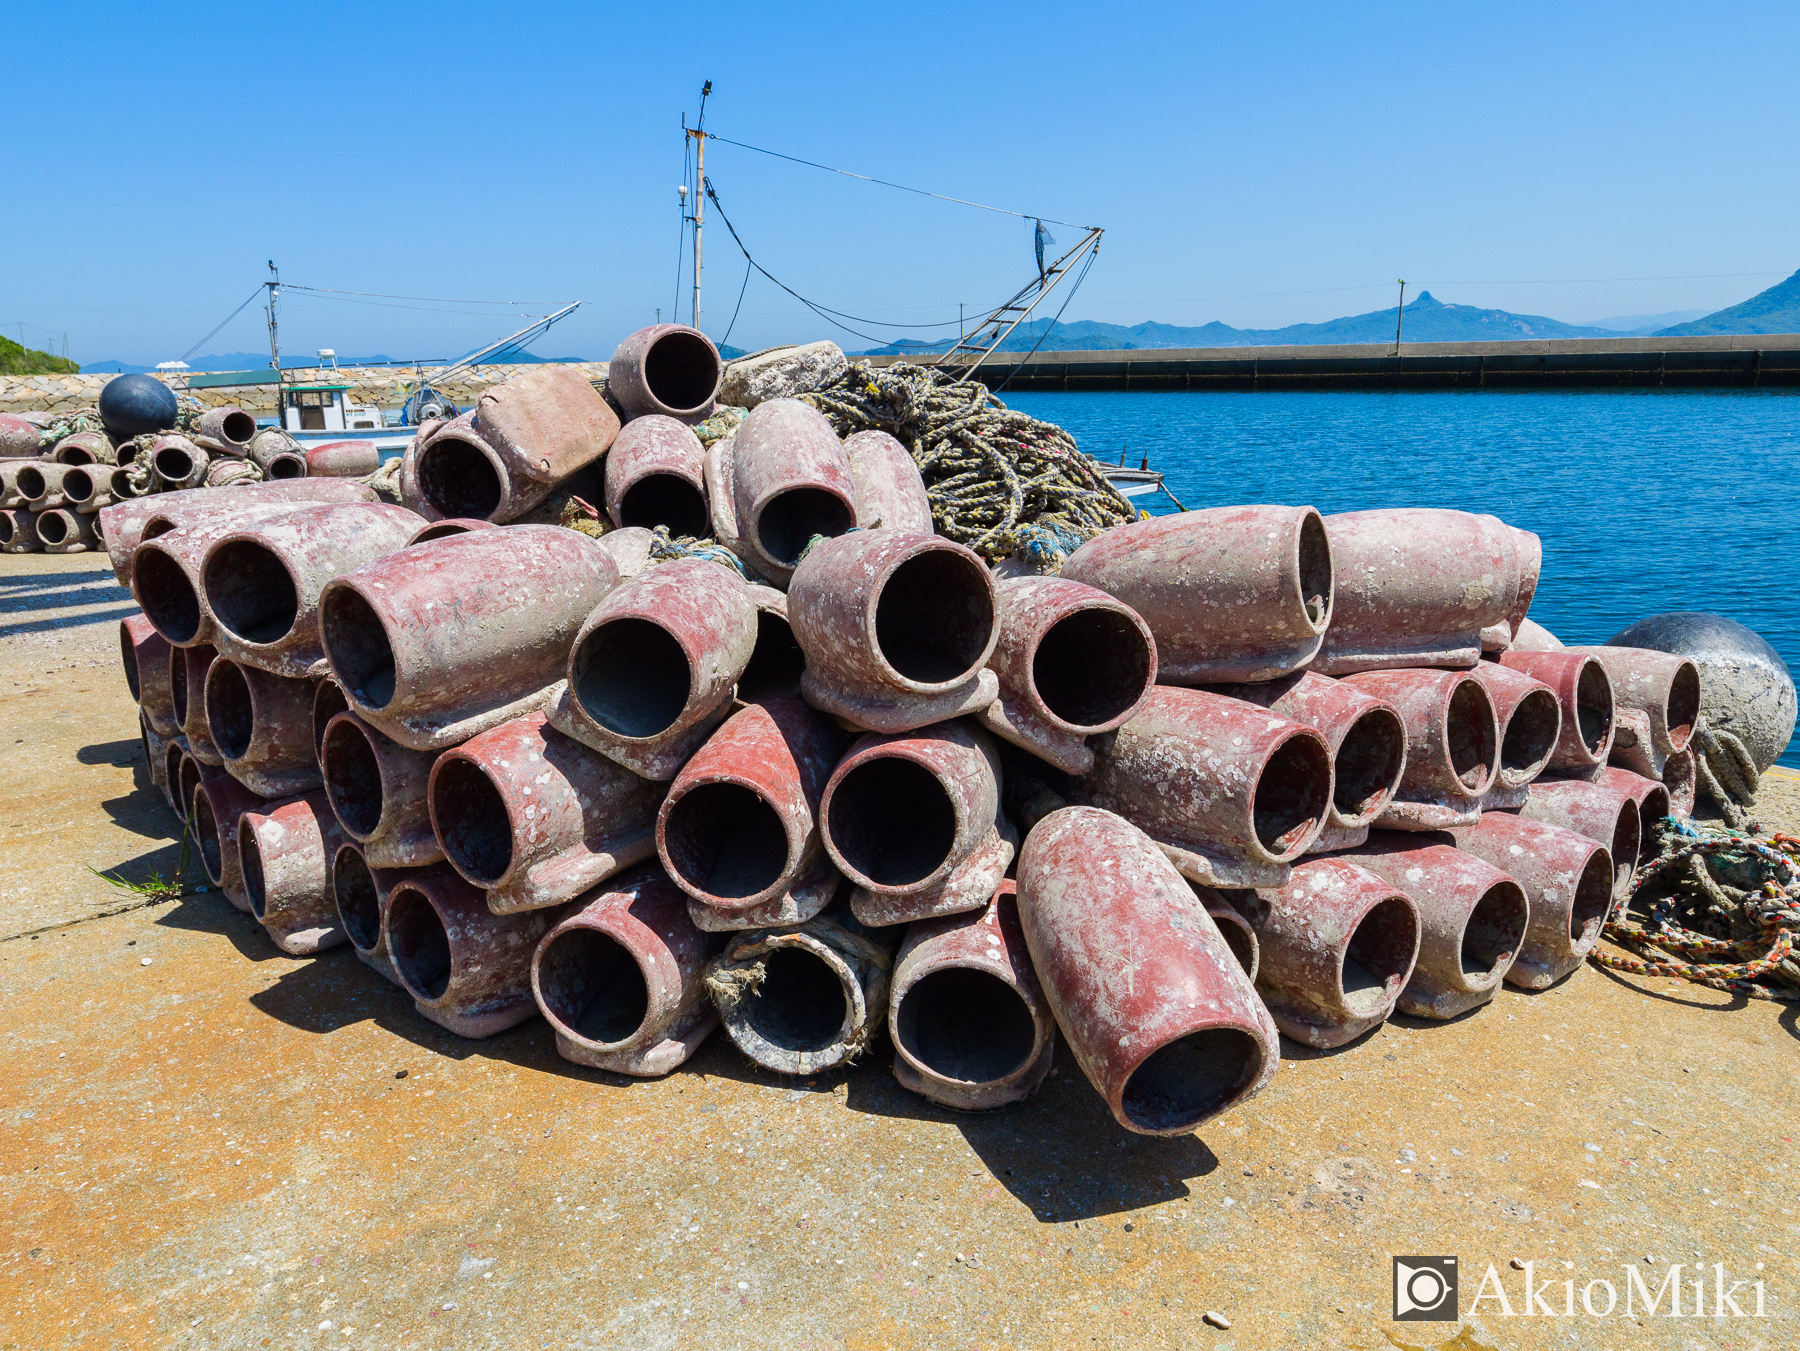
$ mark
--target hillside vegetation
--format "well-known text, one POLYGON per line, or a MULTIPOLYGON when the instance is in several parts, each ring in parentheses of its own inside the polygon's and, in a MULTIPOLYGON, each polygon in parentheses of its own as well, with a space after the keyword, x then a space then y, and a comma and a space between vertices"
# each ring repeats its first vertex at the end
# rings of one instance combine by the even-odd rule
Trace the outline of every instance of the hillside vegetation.
POLYGON ((0 375, 71 374, 79 373, 80 367, 76 362, 26 347, 0 336, 0 375))
POLYGON ((1694 321, 1664 329, 1659 336, 1791 333, 1800 332, 1800 270, 1785 280, 1747 300, 1694 321))

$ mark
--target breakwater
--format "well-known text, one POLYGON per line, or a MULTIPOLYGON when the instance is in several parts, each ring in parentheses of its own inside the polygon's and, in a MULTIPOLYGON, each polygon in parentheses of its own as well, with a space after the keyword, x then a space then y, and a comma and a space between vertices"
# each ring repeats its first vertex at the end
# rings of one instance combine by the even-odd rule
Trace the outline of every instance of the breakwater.
MULTIPOLYGON (((981 365, 979 378, 991 388, 1012 391, 1158 390, 1284 390, 1372 388, 1447 389, 1711 387, 1800 387, 1800 335, 1735 335, 1682 338, 1636 338, 1457 343, 1349 345, 1049 352, 1035 354, 997 353, 981 365)), ((872 357, 870 363, 884 365, 915 357, 872 357)))
MULTIPOLYGON (((0 413, 59 413, 96 405, 103 384, 116 376, 107 374, 0 376, 0 413)), ((290 384, 332 383, 350 385, 350 402, 398 408, 415 387, 419 371, 414 367, 292 368, 285 373, 290 384)), ((191 393, 208 407, 237 406, 252 412, 274 412, 274 385, 236 385, 187 389, 189 378, 209 373, 192 372, 177 376, 152 373, 172 388, 191 393)), ((433 384, 459 405, 472 404, 483 390, 513 376, 542 368, 536 363, 481 365, 461 372, 447 384, 433 384)), ((608 362, 574 363, 591 380, 605 378, 608 362)), ((425 367, 428 380, 445 368, 425 367)))

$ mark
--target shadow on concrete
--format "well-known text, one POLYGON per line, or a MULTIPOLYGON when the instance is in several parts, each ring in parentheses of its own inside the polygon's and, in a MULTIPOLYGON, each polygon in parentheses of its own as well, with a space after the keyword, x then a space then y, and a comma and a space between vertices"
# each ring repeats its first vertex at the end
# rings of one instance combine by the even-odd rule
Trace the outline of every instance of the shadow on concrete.
POLYGON ((0 625, 0 638, 20 636, 25 634, 77 627, 94 624, 109 624, 138 613, 138 607, 134 604, 125 604, 94 612, 15 624, 0 625))
POLYGON ((97 605, 131 603, 133 599, 131 593, 112 582, 109 572, 105 588, 94 585, 33 589, 8 588, 0 591, 0 613, 6 614, 97 605))
MULTIPOLYGON (((999 1184, 1043 1223, 1059 1223, 1127 1212, 1192 1195, 1189 1183, 1206 1177, 1220 1167, 1218 1158, 1199 1136, 1150 1137, 1120 1128, 1100 1096, 1068 1056, 1066 1045, 1059 1047, 1059 1064, 1038 1094, 1023 1103, 992 1112, 966 1113, 945 1109, 901 1087, 891 1074, 892 1047, 884 1041, 847 1075, 846 1105, 853 1111, 954 1125, 999 1184)), ((903 1190, 913 1183, 903 1174, 893 1180, 903 1190)), ((823 1076, 818 1091, 830 1091, 823 1076)))
MULTIPOLYGON (((1710 1002, 1650 988, 1635 982, 1646 979, 1674 979, 1669 977, 1634 977, 1632 973, 1621 972, 1611 968, 1595 966, 1592 962, 1583 964, 1617 984, 1639 995, 1665 1003, 1712 1012, 1736 1012, 1747 1008, 1751 1002, 1747 996, 1732 993, 1727 1003, 1710 1002)), ((1729 992, 1710 990, 1715 994, 1725 994, 1729 992)), ((1711 989, 1696 985, 1696 989, 1711 989)))
MULTIPOLYGON (((461 1038, 435 1025, 416 1011, 411 996, 359 960, 345 943, 282 973, 272 985, 249 996, 249 1002, 264 1014, 302 1032, 325 1036, 357 1023, 372 1022, 395 1037, 394 1067, 420 1069, 425 1056, 461 1061, 477 1058, 496 1060, 522 1068, 621 1088, 638 1081, 574 1065, 557 1055, 549 1027, 537 1016, 512 1029, 481 1040, 461 1038)), ((211 904, 210 912, 185 920, 181 926, 218 932, 229 938, 251 960, 285 957, 251 916, 236 911, 222 895, 194 898, 211 904)), ((187 911, 185 907, 159 922, 171 923, 187 911)))
POLYGON ((76 754, 77 761, 84 765, 108 765, 119 767, 143 764, 142 742, 137 738, 127 738, 104 743, 98 743, 80 748, 76 754))
MULTIPOLYGON (((253 917, 237 910, 223 894, 210 886, 202 875, 191 884, 197 889, 201 885, 209 886, 208 890, 183 897, 180 905, 158 917, 155 922, 160 927, 215 935, 227 939, 242 958, 256 962, 284 956, 253 917)), ((198 863, 190 866, 190 874, 199 873, 198 863)))
POLYGON ((129 794, 102 800, 100 804, 114 825, 133 834, 149 839, 179 839, 182 832, 181 824, 162 797, 161 791, 149 783, 148 775, 144 772, 142 785, 129 794))
POLYGON ((0 577, 0 598, 7 599, 36 591, 62 591, 102 581, 110 582, 122 595, 130 595, 128 589, 119 586, 110 567, 77 571, 12 574, 0 577))

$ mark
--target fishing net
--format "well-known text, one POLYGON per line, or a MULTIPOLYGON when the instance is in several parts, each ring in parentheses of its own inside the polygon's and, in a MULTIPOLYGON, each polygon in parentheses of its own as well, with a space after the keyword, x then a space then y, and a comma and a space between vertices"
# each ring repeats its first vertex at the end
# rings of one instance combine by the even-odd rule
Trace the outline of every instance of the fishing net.
POLYGON ((1662 854, 1640 870, 1628 901, 1616 907, 1605 928, 1605 936, 1634 955, 1625 956, 1596 949, 1589 956, 1597 965, 1635 974, 1673 977, 1754 998, 1800 1001, 1800 966, 1792 952, 1800 929, 1800 840, 1779 834, 1766 841, 1726 829, 1670 818, 1664 823, 1662 854))
POLYGON ((866 430, 885 430, 905 445, 921 469, 937 533, 968 546, 992 562, 1015 557, 1052 571, 1080 544, 1109 528, 1137 519, 1137 513, 1065 429, 1008 408, 979 381, 954 378, 934 368, 901 364, 880 368, 856 362, 824 388, 798 396, 829 418, 840 437, 866 430))

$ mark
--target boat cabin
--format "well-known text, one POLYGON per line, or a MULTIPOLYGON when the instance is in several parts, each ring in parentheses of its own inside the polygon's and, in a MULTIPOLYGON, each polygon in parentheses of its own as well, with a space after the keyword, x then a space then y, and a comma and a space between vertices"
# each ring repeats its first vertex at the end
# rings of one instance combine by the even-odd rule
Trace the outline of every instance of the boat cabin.
POLYGON ((341 431, 382 428, 383 420, 379 406, 351 404, 346 398, 351 386, 340 384, 287 385, 282 391, 283 425, 288 432, 313 431, 341 431))

